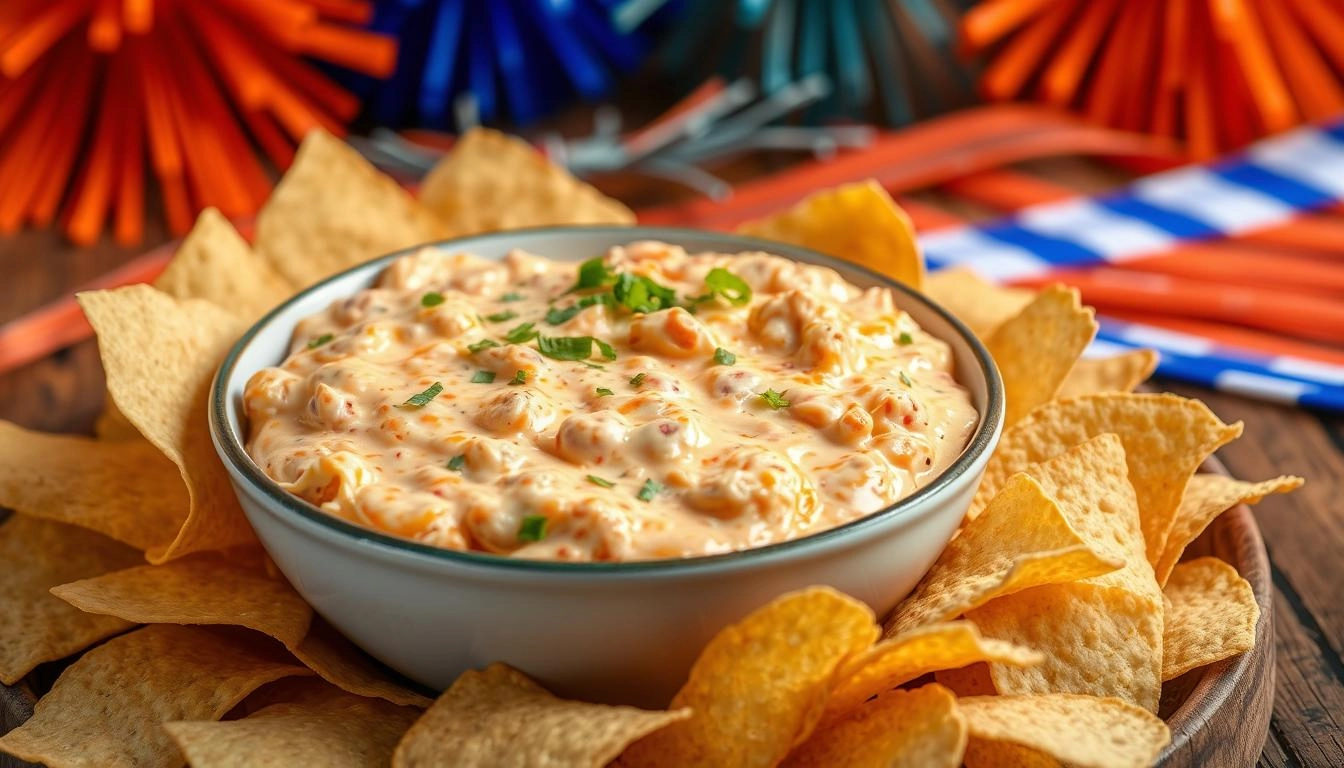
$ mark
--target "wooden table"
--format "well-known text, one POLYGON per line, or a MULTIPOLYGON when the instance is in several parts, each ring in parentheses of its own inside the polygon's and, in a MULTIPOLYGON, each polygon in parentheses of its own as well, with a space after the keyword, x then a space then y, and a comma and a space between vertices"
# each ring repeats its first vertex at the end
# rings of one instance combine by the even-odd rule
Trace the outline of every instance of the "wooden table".
MULTIPOLYGON (((1307 485, 1296 494, 1268 498, 1254 510, 1274 563, 1277 687, 1271 733, 1259 763, 1264 766, 1344 766, 1344 569, 1344 417, 1319 415, 1172 383, 1171 390, 1205 400, 1225 421, 1244 420, 1245 436, 1218 454, 1235 476, 1258 481, 1286 471, 1307 477, 1307 485)), ((103 400, 103 380, 94 344, 90 340, 0 378, 0 417, 30 428, 54 431, 89 432, 103 400)), ((74 248, 53 232, 28 232, 0 241, 0 323, 78 289, 81 284, 142 251, 117 248, 106 241, 90 248, 74 248)), ((147 248, 168 239, 160 224, 151 224, 147 248)))

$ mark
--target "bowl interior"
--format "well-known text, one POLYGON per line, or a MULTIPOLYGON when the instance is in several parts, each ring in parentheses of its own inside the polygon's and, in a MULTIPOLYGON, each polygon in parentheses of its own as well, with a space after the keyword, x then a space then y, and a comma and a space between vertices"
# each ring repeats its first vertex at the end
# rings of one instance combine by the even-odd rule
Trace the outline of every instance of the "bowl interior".
POLYGON ((498 259, 517 248, 558 260, 581 261, 603 253, 609 248, 640 240, 656 240, 678 245, 692 253, 708 251, 730 253, 765 251, 800 261, 828 266, 859 287, 884 286, 897 290, 897 303, 925 330, 949 343, 954 354, 957 380, 969 389, 981 421, 961 455, 939 478, 892 506, 838 527, 798 539, 741 552, 672 561, 621 563, 580 563, 529 561, 439 548, 397 538, 349 524, 283 491, 256 466, 245 452, 246 430, 242 416, 242 394, 248 378, 259 369, 277 364, 287 356, 293 328, 303 318, 326 309, 333 301, 370 286, 390 262, 423 246, 405 249, 369 262, 314 285, 272 311, 244 335, 225 360, 214 384, 211 403, 212 430, 221 453, 240 473, 289 510, 365 541, 436 557, 545 570, 657 569, 671 563, 686 565, 701 561, 720 561, 797 546, 801 542, 815 542, 886 515, 934 493, 992 447, 1003 419, 1002 383, 987 350, 963 324, 923 296, 872 271, 801 247, 736 235, 675 228, 629 227, 549 227, 496 233, 431 244, 448 252, 469 252, 483 258, 498 259))

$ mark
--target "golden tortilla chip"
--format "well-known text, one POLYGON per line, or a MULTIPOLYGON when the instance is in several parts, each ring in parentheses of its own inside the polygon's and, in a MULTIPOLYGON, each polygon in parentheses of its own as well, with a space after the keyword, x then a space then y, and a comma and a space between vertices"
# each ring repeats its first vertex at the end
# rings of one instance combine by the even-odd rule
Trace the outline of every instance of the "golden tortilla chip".
POLYGON ((972 696, 993 695, 997 693, 990 673, 988 664, 984 662, 979 662, 956 669, 946 670, 940 670, 934 673, 935 681, 951 690, 960 697, 972 696))
POLYGON ((1062 763, 1046 753, 1012 743, 969 738, 963 758, 963 764, 968 768, 1062 768, 1062 763))
POLYGON ((1187 547, 1223 512, 1238 504, 1256 504, 1269 494, 1290 492, 1304 484, 1302 477, 1284 476, 1256 483, 1245 482, 1221 475, 1197 474, 1190 479, 1186 487, 1172 528, 1168 536, 1165 549, 1155 567, 1159 583, 1164 584, 1187 547))
POLYGON ((738 233, 801 246, 869 268, 916 289, 922 288, 925 271, 924 261, 909 218, 877 181, 868 180, 814 193, 789 210, 738 226, 738 233))
POLYGON ((149 286, 137 285, 113 290, 81 293, 77 297, 96 334, 109 389, 119 409, 138 430, 179 468, 190 497, 190 511, 176 538, 166 546, 156 546, 146 553, 151 562, 162 562, 197 551, 220 550, 257 542, 243 514, 226 473, 213 448, 207 427, 207 405, 210 382, 223 356, 246 327, 243 320, 203 300, 177 300, 149 286))
POLYGON ((616 758, 632 741, 689 716, 688 710, 657 712, 621 706, 599 705, 558 699, 519 672, 503 664, 495 664, 483 670, 466 672, 414 723, 397 746, 392 763, 395 768, 426 768, 436 766, 460 768, 492 768, 496 766, 573 766, 577 768, 601 768, 616 758))
POLYGON ((819 729, 784 762, 784 768, 830 768, 836 766, 851 768, 935 768, 942 766, 953 768, 960 766, 967 739, 966 723, 959 712, 955 696, 939 685, 928 685, 912 691, 901 690, 887 692, 856 709, 844 718, 819 729))
POLYGON ((57 766, 135 766, 175 768, 183 761, 161 724, 184 719, 219 719, 258 686, 283 677, 310 674, 270 641, 252 633, 167 625, 152 625, 113 639, 83 655, 61 675, 50 692, 38 701, 32 719, 0 738, 0 749, 22 759, 57 766))
MULTIPOLYGON (((885 634, 888 638, 924 625, 952 619, 994 598, 1042 584, 1073 581, 1115 570, 1124 564, 1118 556, 1097 551, 1074 528, 1056 502, 1031 477, 1021 474, 1013 476, 979 516, 968 522, 944 550, 912 594, 899 604, 887 621, 885 634)), ((1075 518, 1087 512, 1074 511, 1075 518)))
POLYGON ((1100 392, 1131 392, 1140 384, 1151 376, 1159 361, 1159 353, 1150 349, 1138 349, 1108 357, 1079 359, 1064 380, 1056 396, 1059 400, 1100 392))
POLYGON ((1040 654, 1030 649, 999 641, 983 639, 972 623, 962 621, 923 626, 881 642, 843 664, 836 678, 837 683, 828 703, 823 722, 847 715, 869 698, 926 674, 942 670, 958 668, 973 663, 991 660, 999 663, 1022 666, 1039 663, 1042 659, 1040 654))
POLYGON ((1053 284, 1043 290, 1017 315, 1002 324, 986 339, 985 344, 1003 377, 1006 405, 1005 425, 1013 425, 1037 406, 1052 400, 1098 329, 1093 308, 1081 306, 1078 289, 1053 284))
POLYGON ((980 339, 986 339, 1002 324, 1022 311, 1035 297, 1035 293, 1027 289, 998 286, 985 280, 968 267, 954 267, 933 272, 926 278, 923 291, 938 304, 945 308, 970 328, 980 339))
POLYGON ((878 633, 868 606, 828 588, 816 587, 782 596, 716 635, 703 651, 690 672, 688 681, 672 700, 672 708, 691 708, 693 715, 639 741, 628 749, 621 764, 628 767, 703 765, 775 766, 812 732, 823 713, 838 669, 846 660, 870 648, 878 633))
POLYGON ((397 706, 380 700, 356 696, 324 683, 306 689, 297 701, 273 703, 237 721, 169 722, 163 726, 193 768, 257 768, 309 765, 331 768, 380 768, 386 765, 398 741, 419 715, 418 709, 397 706))
POLYGON ((233 625, 246 627, 276 639, 323 679, 356 695, 379 697, 400 705, 428 705, 429 699, 396 683, 330 627, 314 617, 312 609, 283 578, 270 575, 258 559, 231 553, 229 557, 199 555, 156 566, 143 566, 57 587, 52 593, 85 611, 107 614, 138 623, 233 625))
POLYGON ((1041 586, 994 599, 966 615, 988 637, 1008 641, 1044 652, 1042 664, 1029 668, 990 663, 995 689, 1005 693, 1077 693, 1118 697, 1155 711, 1160 693, 1161 648, 1163 603, 1152 569, 1145 556, 1135 492, 1129 481, 1125 451, 1116 435, 1104 434, 1027 470, 1058 503, 1074 529, 1100 553, 1124 562, 1122 568, 1073 583, 1041 586))
POLYGON ((310 131, 299 148, 295 159, 256 218, 255 250, 298 290, 369 260, 406 247, 442 239, 449 233, 443 224, 391 178, 383 174, 346 143, 322 130, 310 131))
POLYGON ((1176 565, 1164 592, 1169 601, 1165 621, 1162 680, 1169 680, 1196 668, 1245 652, 1254 646, 1256 625, 1260 613, 1251 585, 1230 565, 1214 557, 1204 557, 1176 565))
POLYGON ((253 321, 294 293, 295 289, 274 267, 255 253, 222 214, 216 208, 206 208, 199 216, 193 228, 178 248, 167 268, 154 282, 154 287, 179 299, 204 299, 249 321, 253 321))
POLYGON ((1242 423, 1224 424, 1201 402, 1169 394, 1137 394, 1105 393, 1047 403, 1005 431, 989 463, 984 478, 971 507, 971 516, 977 515, 1011 475, 1050 458, 1099 434, 1116 433, 1123 442, 1129 468, 1129 477, 1137 494, 1148 562, 1157 563, 1175 519, 1185 485, 1203 460, 1220 446, 1239 436, 1242 423))
MULTIPOLYGON (((1068 765, 1089 768, 1128 768, 1151 765, 1170 740, 1170 730, 1160 718, 1135 706, 1113 699, 1066 694, 1039 696, 1003 696, 963 698, 957 702, 966 721, 972 741, 1001 742, 1043 752, 1068 765)), ((1009 763, 990 761, 979 765, 1005 765, 1009 763)))
POLYGON ((426 175, 420 190, 420 201, 430 210, 437 214, 454 237, 482 232, 548 225, 632 225, 636 218, 630 209, 553 164, 527 143, 498 131, 476 128, 461 136, 452 150, 426 175))
POLYGON ((12 685, 41 663, 64 658, 134 625, 113 617, 83 613, 49 594, 49 590, 58 584, 122 568, 142 560, 137 551, 91 531, 22 515, 14 515, 0 526, 0 585, 0 616, 4 616, 5 630, 0 636, 0 684, 12 685))
POLYGON ((26 430, 7 422, 0 422, 0 505, 30 515, 93 530, 141 550, 163 548, 173 541, 187 516, 189 501, 179 471, 159 450, 139 437, 125 442, 106 442, 73 435, 60 435, 26 430))
POLYGON ((143 437, 118 409, 110 394, 105 390, 103 408, 95 422, 94 434, 99 440, 110 442, 143 441, 143 437))

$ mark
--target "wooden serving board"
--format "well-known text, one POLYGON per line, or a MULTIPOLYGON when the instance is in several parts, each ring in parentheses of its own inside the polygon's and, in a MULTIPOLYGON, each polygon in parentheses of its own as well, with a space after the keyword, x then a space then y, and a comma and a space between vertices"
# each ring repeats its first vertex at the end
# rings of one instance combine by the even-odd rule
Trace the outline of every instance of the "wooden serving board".
MULTIPOLYGON (((1205 766, 1252 766, 1260 756, 1269 731, 1275 682, 1271 568, 1261 535, 1249 508, 1241 505, 1222 514, 1189 549, 1185 557, 1216 556, 1233 565, 1251 585, 1260 609, 1255 648, 1246 654, 1192 671, 1164 685, 1160 713, 1171 727, 1173 740, 1156 763, 1163 768, 1193 768, 1205 766)), ((31 718, 35 701, 34 688, 45 690, 50 684, 49 675, 41 675, 15 686, 0 686, 0 734, 31 718)), ((30 765, 0 754, 0 768, 26 768, 30 765)), ((1202 468, 1207 472, 1226 474, 1225 468, 1214 458, 1202 468)))

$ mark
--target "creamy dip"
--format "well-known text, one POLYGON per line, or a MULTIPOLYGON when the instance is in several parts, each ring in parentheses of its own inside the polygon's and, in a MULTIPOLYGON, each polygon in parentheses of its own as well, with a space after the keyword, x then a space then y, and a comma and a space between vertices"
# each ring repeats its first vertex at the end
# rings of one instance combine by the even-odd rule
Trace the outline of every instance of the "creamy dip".
POLYGON ((695 254, 658 242, 636 242, 579 265, 515 251, 499 262, 427 248, 391 263, 374 285, 297 324, 288 359, 251 377, 245 394, 250 456, 282 487, 337 517, 390 534, 446 548, 550 560, 613 561, 689 557, 757 547, 825 530, 882 509, 932 480, 962 452, 979 420, 967 391, 955 381, 949 345, 923 332, 884 288, 857 289, 832 270, 763 253, 695 254))

